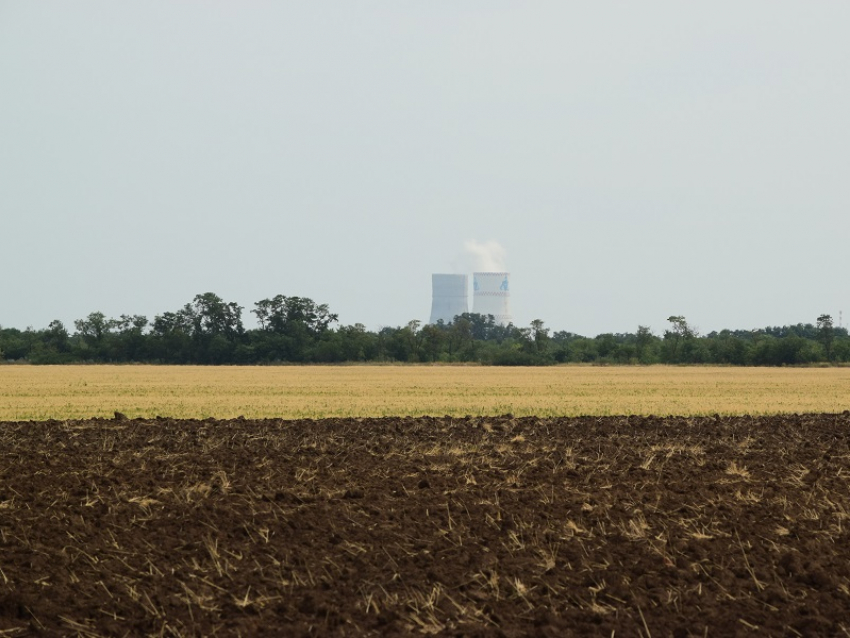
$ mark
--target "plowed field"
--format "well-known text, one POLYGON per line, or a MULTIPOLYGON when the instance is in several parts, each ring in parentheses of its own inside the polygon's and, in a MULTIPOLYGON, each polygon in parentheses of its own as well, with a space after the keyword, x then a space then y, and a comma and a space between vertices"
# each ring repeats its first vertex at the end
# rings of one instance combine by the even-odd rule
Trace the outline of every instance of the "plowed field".
POLYGON ((279 635, 662 636, 850 636, 850 411, 844 414, 764 417, 440 418, 224 421, 124 420, 0 423, 0 635, 279 635))

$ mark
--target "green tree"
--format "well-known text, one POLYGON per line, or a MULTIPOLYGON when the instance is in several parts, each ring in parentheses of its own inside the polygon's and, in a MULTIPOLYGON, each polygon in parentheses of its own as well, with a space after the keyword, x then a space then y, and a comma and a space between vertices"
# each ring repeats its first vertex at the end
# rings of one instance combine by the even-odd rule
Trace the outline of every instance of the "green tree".
POLYGON ((378 356, 377 337, 374 333, 367 331, 363 324, 358 323, 351 326, 343 326, 334 331, 330 331, 322 341, 322 346, 319 350, 318 360, 326 362, 357 361, 364 361, 375 360, 378 356))
POLYGON ((612 359, 618 345, 614 334, 610 333, 603 333, 595 337, 596 347, 599 356, 604 359, 612 359))
POLYGON ((448 327, 448 336, 446 346, 450 360, 458 360, 467 361, 472 359, 474 355, 474 339, 472 329, 472 322, 468 317, 458 316, 453 321, 448 327))
POLYGON ((541 319, 536 319, 531 322, 531 336, 535 354, 541 361, 548 356, 550 341, 550 330, 544 327, 544 323, 541 319))
POLYGON ((306 297, 288 297, 284 295, 277 295, 269 299, 264 299, 255 303, 253 312, 260 324, 257 351, 262 359, 285 361, 309 361, 334 359, 337 355, 333 352, 345 349, 333 347, 333 339, 329 339, 330 324, 337 322, 337 316, 329 310, 327 304, 318 304, 306 297))
POLYGON ((570 361, 581 363, 591 363, 599 360, 600 354, 597 347, 597 342, 595 338, 593 339, 585 337, 578 337, 570 342, 569 346, 570 350, 570 361))
POLYGON ((639 325, 635 337, 635 352, 638 362, 644 364, 652 363, 652 346, 656 339, 655 335, 652 334, 651 328, 647 326, 639 325))
POLYGON ((69 334, 63 323, 59 319, 51 321, 45 334, 45 343, 59 353, 68 353, 71 349, 69 334))
POLYGON ((116 325, 115 320, 107 319, 104 313, 98 311, 89 314, 85 319, 81 319, 74 322, 77 333, 81 340, 81 349, 78 353, 79 357, 84 360, 104 361, 109 359, 108 345, 112 332, 116 325))
POLYGON ((333 339, 326 338, 332 323, 337 322, 337 315, 330 312, 326 304, 317 304, 311 299, 304 297, 278 295, 272 298, 264 299, 256 303, 253 311, 261 326, 257 340, 256 350, 262 360, 295 361, 299 362, 335 359, 334 350, 342 350, 333 346, 333 339), (322 346, 318 348, 320 341, 322 346))
POLYGON ((13 328, 0 329, 0 342, 4 353, 4 357, 8 360, 24 360, 28 358, 33 344, 36 340, 34 332, 30 329, 23 331, 13 328))
POLYGON ((191 316, 193 322, 194 334, 205 337, 222 336, 229 341, 233 341, 244 333, 241 315, 243 308, 234 302, 227 303, 216 294, 209 292, 197 295, 191 305, 186 308, 187 313, 191 316))
POLYGON ((213 364, 233 363, 236 346, 245 333, 241 318, 242 307, 234 302, 226 302, 216 294, 209 292, 196 295, 192 303, 185 306, 181 312, 182 318, 190 324, 194 352, 191 358, 200 363, 213 364))
POLYGON ((833 358, 833 346, 835 333, 832 316, 828 314, 822 314, 817 319, 817 340, 823 345, 827 360, 832 362, 833 358))
POLYGON ((439 357, 446 339, 446 335, 447 331, 442 327, 432 324, 427 324, 421 328, 420 333, 426 356, 433 362, 437 361, 439 357))
POLYGON ((420 354, 423 342, 423 336, 420 330, 421 321, 417 320, 411 320, 401 331, 403 338, 407 343, 408 347, 408 355, 407 359, 412 362, 420 361, 420 354))
POLYGON ((842 337, 837 339, 833 347, 833 355, 835 361, 846 362, 850 361, 850 338, 842 337))
POLYGON ((146 344, 147 340, 144 331, 149 322, 145 316, 139 315, 122 315, 115 323, 116 333, 114 350, 117 358, 123 361, 141 361, 147 358, 146 344))
POLYGON ((747 342, 742 338, 733 334, 730 330, 723 330, 719 333, 712 333, 709 340, 708 347, 712 361, 719 364, 745 365, 747 362, 747 342))
MULTIPOLYGON (((99 311, 91 313, 84 319, 77 320, 74 322, 78 334, 90 345, 94 345, 102 341, 114 326, 114 322, 106 318, 105 314, 99 311)), ((56 324, 62 322, 52 322, 56 324)))
POLYGON ((264 299, 256 303, 252 313, 256 315, 262 329, 280 334, 291 334, 296 324, 303 325, 311 335, 318 336, 328 330, 330 325, 338 321, 338 315, 330 312, 327 304, 317 304, 311 299, 304 297, 278 295, 270 299, 264 299))
POLYGON ((192 337, 194 328, 193 324, 191 307, 188 305, 176 312, 166 312, 155 317, 150 336, 150 352, 156 360, 166 363, 188 363, 196 360, 192 337))
POLYGON ((664 342, 665 348, 664 353, 666 362, 673 363, 684 362, 691 341, 697 337, 697 331, 689 325, 684 316, 671 316, 667 319, 672 325, 670 329, 666 330, 664 334, 664 342))
POLYGON ((472 339, 479 341, 485 341, 494 338, 496 332, 500 335, 504 332, 498 329, 502 328, 495 323, 495 317, 492 315, 485 315, 478 313, 464 313, 455 317, 455 324, 460 319, 467 320, 472 339))

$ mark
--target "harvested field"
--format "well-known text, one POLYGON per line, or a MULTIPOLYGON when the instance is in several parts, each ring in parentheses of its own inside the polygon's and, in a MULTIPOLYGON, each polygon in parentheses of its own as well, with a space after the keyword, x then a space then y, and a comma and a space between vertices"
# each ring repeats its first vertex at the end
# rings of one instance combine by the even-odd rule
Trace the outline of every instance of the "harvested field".
POLYGON ((657 415, 713 415, 839 412, 850 408, 850 368, 771 368, 640 366, 512 368, 447 366, 337 366, 231 367, 153 366, 9 366, 0 366, 0 420, 10 421, 110 417, 116 409, 131 417, 152 418, 158 415, 174 418, 301 418, 470 415, 479 416, 510 413, 519 416, 608 416, 626 414, 657 415))
POLYGON ((255 635, 271 631, 286 635, 658 636, 850 636, 850 411, 839 414, 761 417, 403 418, 280 421, 93 420, 0 423, 0 635, 255 635))

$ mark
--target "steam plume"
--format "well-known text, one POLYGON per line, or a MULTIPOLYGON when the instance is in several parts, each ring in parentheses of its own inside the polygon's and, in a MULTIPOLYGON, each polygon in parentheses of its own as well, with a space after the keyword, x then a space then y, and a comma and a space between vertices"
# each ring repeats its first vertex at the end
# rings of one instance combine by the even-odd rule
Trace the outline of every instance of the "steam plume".
POLYGON ((506 252, 499 242, 492 240, 484 242, 480 242, 476 240, 467 240, 464 245, 466 260, 471 263, 473 271, 480 272, 501 272, 505 270, 505 256, 506 252))

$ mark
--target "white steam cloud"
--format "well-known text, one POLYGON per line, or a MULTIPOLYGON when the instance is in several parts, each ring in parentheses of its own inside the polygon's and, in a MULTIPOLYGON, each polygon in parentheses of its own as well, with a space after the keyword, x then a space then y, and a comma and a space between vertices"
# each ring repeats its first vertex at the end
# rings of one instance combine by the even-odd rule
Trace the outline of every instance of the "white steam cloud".
POLYGON ((505 272, 505 258, 506 252, 500 243, 494 240, 482 242, 475 240, 466 240, 464 244, 464 252, 456 261, 454 265, 456 270, 460 272, 505 272))

